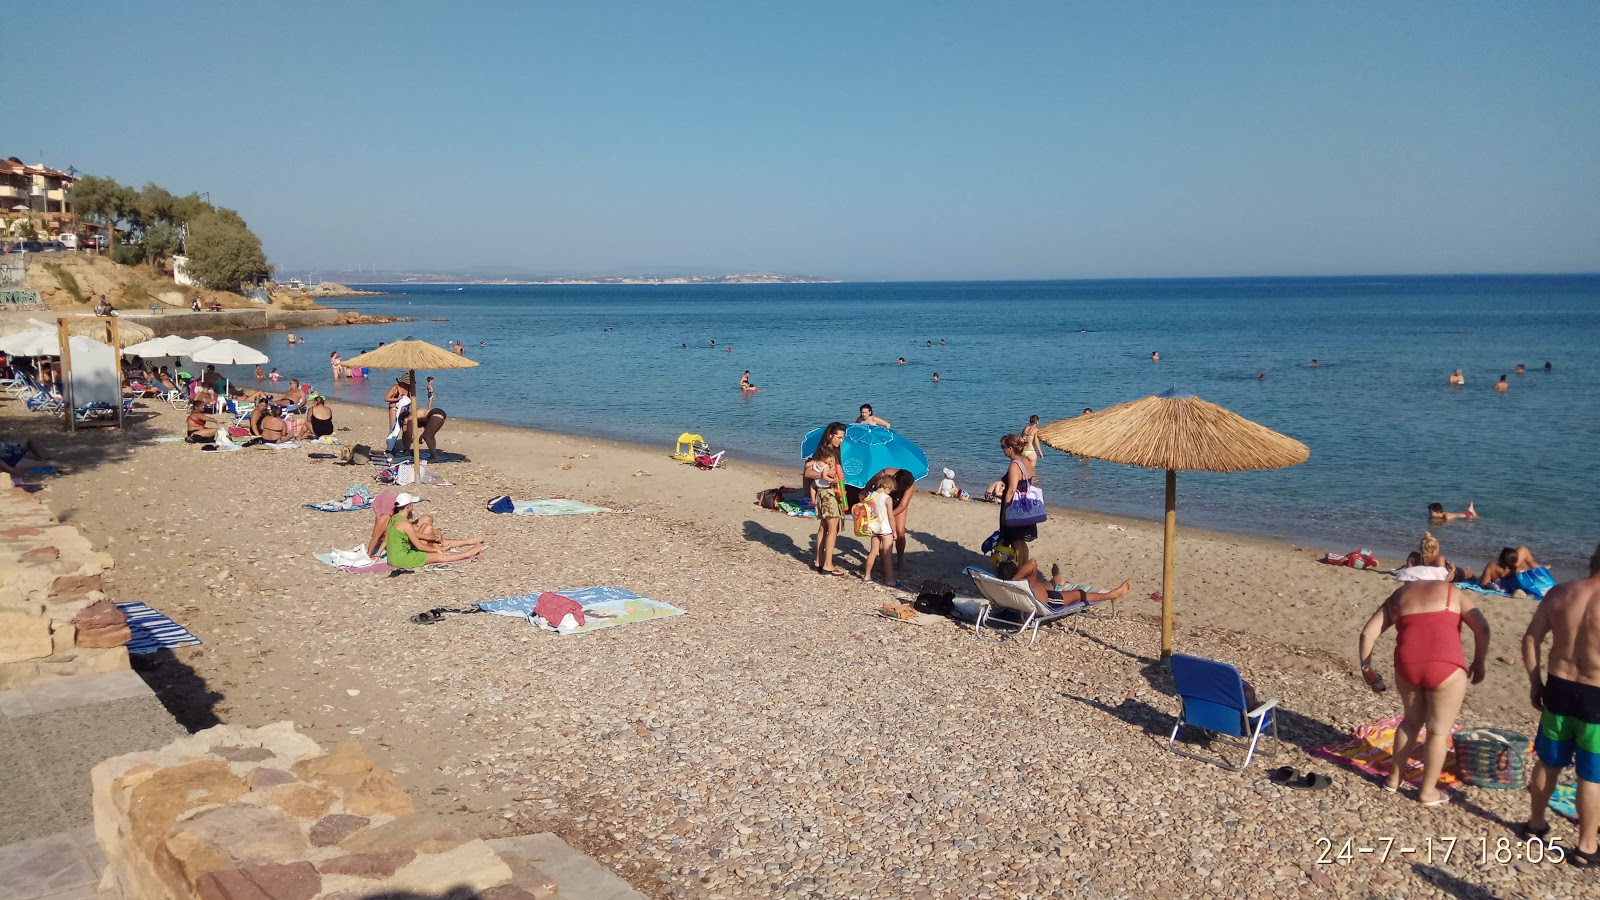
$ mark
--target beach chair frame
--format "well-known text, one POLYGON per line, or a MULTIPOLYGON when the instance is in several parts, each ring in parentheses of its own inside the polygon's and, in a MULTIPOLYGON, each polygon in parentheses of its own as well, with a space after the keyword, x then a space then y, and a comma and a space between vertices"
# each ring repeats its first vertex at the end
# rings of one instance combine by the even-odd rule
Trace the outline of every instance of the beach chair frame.
POLYGON ((1271 750, 1261 749, 1262 756, 1275 756, 1282 745, 1276 711, 1281 701, 1272 698, 1251 709, 1247 708, 1244 681, 1237 668, 1229 664, 1177 653, 1170 660, 1174 681, 1180 700, 1180 710, 1169 738, 1168 747, 1175 754, 1207 762, 1232 771, 1244 771, 1256 754, 1262 738, 1270 725, 1273 746, 1271 750), (1185 725, 1219 736, 1247 743, 1245 757, 1238 766, 1230 766, 1220 759, 1189 752, 1179 748, 1177 738, 1185 725))
MULTIPOLYGON (((985 626, 995 623, 1013 626, 1016 630, 1008 636, 1017 637, 1026 632, 1030 633, 1028 648, 1032 648, 1037 640, 1039 627, 1058 621, 1071 619, 1070 633, 1076 634, 1083 618, 1115 617, 1115 603, 1092 604, 1083 600, 1063 607, 1054 607, 1039 601, 1026 581, 1018 580, 1008 581, 977 567, 967 567, 963 571, 971 578, 982 600, 974 627, 975 634, 981 637, 985 626), (1111 606, 1104 613, 1095 606, 1111 606)), ((990 627, 999 635, 1001 629, 990 627)))

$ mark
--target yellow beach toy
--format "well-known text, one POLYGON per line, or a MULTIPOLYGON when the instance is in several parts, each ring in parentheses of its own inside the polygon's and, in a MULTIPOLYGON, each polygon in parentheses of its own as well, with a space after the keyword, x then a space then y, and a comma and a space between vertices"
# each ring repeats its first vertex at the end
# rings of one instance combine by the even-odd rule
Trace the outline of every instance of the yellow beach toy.
POLYGON ((709 447, 703 436, 693 433, 683 433, 678 438, 672 458, 682 462, 693 464, 699 455, 709 453, 709 447))

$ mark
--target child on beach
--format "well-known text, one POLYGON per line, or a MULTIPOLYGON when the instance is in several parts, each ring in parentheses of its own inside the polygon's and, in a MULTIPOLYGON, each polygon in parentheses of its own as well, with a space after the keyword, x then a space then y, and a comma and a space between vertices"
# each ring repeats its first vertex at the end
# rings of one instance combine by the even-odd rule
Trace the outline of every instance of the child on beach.
POLYGON ((870 534, 867 538, 868 550, 862 580, 871 583, 874 564, 881 554, 884 572, 884 584, 900 588, 894 577, 894 548, 895 532, 891 511, 890 493, 896 489, 895 475, 883 471, 876 476, 870 486, 870 491, 860 502, 865 506, 867 522, 870 534))
POLYGON ((263 380, 266 376, 262 366, 256 365, 254 372, 254 379, 257 381, 263 380))

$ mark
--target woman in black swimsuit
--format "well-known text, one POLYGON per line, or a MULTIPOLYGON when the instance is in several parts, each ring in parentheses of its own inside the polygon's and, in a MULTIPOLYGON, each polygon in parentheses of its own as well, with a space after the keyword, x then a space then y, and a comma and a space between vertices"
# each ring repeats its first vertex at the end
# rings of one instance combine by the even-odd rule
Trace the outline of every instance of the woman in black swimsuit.
POLYGON ((331 436, 334 432, 331 410, 327 405, 325 399, 320 395, 315 395, 307 415, 310 426, 311 434, 315 437, 324 437, 331 436))
MULTIPOLYGON (((440 408, 428 408, 420 411, 418 418, 421 424, 421 441, 426 447, 430 457, 436 459, 438 455, 435 438, 447 420, 447 413, 440 408)), ((410 452, 412 445, 412 419, 408 415, 402 422, 399 447, 404 448, 403 452, 410 452)))

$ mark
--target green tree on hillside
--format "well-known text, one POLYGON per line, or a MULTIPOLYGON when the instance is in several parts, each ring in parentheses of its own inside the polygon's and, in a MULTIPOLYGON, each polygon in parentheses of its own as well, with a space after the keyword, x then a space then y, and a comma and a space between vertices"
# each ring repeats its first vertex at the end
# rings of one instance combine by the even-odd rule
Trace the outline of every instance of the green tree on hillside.
POLYGON ((181 242, 180 234, 177 227, 166 221, 161 221, 145 228, 140 242, 143 249, 143 259, 150 264, 152 272, 158 272, 162 261, 177 252, 181 242))
POLYGON ((201 214, 189 223, 186 250, 188 275, 198 283, 212 289, 236 291, 245 281, 270 274, 267 262, 258 237, 252 233, 239 215, 231 210, 222 209, 201 214))

